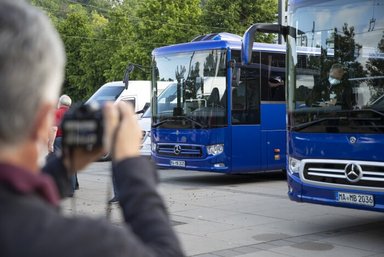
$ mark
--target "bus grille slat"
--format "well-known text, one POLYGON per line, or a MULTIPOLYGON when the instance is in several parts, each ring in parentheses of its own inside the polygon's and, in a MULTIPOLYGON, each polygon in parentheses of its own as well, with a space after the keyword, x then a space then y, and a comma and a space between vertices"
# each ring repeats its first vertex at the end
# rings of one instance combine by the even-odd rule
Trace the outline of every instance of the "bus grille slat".
POLYGON ((160 156, 165 156, 170 157, 168 156, 187 158, 191 158, 202 157, 203 155, 202 147, 197 145, 190 145, 170 144, 158 144, 156 151, 157 155, 160 156), (178 150, 174 150, 177 145, 179 148, 178 150))
POLYGON ((305 160, 302 172, 302 176, 307 182, 312 183, 320 184, 322 183, 336 186, 340 185, 344 186, 348 186, 356 188, 367 187, 373 188, 377 190, 380 189, 384 190, 384 165, 377 162, 373 162, 345 161, 340 162, 331 160, 320 161, 320 160, 315 162, 310 160, 305 160), (355 169, 359 175, 359 178, 355 179, 354 177, 348 179, 346 168, 351 163, 358 165, 361 169, 355 169))

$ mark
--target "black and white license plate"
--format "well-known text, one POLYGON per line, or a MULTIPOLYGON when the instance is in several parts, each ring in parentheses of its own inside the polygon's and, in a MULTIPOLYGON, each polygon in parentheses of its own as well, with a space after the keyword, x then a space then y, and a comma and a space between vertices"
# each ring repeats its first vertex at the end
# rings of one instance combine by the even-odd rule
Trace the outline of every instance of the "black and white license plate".
POLYGON ((365 194, 358 194, 342 192, 337 192, 336 197, 337 202, 346 203, 357 204, 359 205, 374 206, 374 199, 373 195, 365 194))
POLYGON ((185 167, 185 161, 173 160, 171 160, 170 163, 171 166, 180 167, 185 167))

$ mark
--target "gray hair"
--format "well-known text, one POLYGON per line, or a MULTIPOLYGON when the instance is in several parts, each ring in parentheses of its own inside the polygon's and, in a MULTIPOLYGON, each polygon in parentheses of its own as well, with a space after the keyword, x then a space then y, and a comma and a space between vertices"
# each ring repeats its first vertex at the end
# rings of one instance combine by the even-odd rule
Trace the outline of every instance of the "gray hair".
POLYGON ((61 95, 59 99, 59 106, 69 106, 67 107, 71 106, 72 102, 71 98, 67 95, 63 94, 65 95, 61 95))
POLYGON ((40 105, 44 102, 56 102, 60 91, 63 79, 65 60, 65 56, 63 44, 57 32, 52 25, 46 15, 37 9, 20 0, 1 0, 0 3, 0 147, 15 145, 20 142, 28 136, 33 125, 40 105))

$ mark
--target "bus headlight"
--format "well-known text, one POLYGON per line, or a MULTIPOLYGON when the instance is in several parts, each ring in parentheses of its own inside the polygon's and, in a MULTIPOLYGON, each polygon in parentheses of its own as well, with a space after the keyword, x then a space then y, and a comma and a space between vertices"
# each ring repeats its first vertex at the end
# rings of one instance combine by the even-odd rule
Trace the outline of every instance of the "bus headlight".
POLYGON ((156 143, 152 142, 151 145, 152 152, 156 152, 156 146, 157 148, 156 143))
POLYGON ((217 155, 223 153, 224 149, 224 144, 216 144, 214 145, 208 145, 207 148, 207 153, 210 155, 217 155))
POLYGON ((301 165, 301 161, 297 159, 290 157, 289 158, 289 171, 291 174, 295 173, 299 173, 299 172, 301 165))

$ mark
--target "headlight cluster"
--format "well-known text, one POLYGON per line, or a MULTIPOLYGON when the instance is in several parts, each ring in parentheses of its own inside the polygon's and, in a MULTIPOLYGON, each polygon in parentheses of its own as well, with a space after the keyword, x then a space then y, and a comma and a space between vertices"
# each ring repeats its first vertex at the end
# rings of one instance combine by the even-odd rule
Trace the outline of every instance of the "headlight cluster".
POLYGON ((291 174, 295 173, 299 173, 301 165, 301 161, 297 159, 290 157, 289 158, 289 171, 291 174))
POLYGON ((224 144, 216 144, 214 145, 208 145, 207 148, 207 153, 210 155, 217 155, 223 153, 224 149, 224 144))
POLYGON ((156 152, 156 147, 157 147, 156 143, 152 142, 151 145, 152 152, 156 152))

